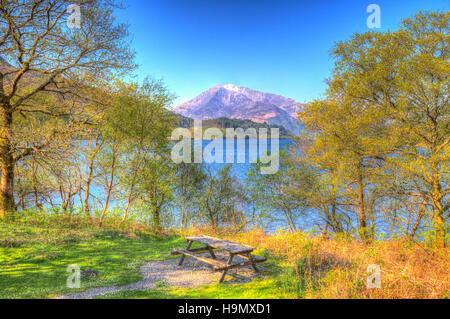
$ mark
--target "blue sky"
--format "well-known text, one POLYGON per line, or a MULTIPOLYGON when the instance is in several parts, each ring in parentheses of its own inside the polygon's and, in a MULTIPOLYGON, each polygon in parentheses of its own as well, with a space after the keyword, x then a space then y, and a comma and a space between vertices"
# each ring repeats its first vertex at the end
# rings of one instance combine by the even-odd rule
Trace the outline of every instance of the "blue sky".
POLYGON ((379 4, 381 12, 381 31, 398 29, 401 19, 414 15, 418 10, 450 10, 450 0, 405 0, 387 1, 373 0, 367 1, 343 0, 213 0, 123 0, 127 7, 116 14, 119 21, 129 23, 133 47, 137 53, 136 58, 139 68, 136 72, 139 81, 148 76, 163 79, 169 89, 178 97, 174 105, 190 99, 214 85, 230 83, 292 98, 300 102, 305 102, 321 97, 325 89, 324 79, 329 76, 333 63, 329 54, 334 42, 348 38, 352 33, 369 31, 365 21, 370 14, 365 11, 370 3, 379 4))

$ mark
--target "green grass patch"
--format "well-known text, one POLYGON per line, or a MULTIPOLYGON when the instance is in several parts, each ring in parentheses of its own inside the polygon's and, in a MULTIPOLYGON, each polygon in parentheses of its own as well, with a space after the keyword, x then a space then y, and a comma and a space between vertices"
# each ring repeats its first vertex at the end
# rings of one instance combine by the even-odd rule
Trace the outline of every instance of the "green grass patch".
POLYGON ((140 266, 147 261, 171 258, 170 251, 176 247, 182 247, 185 242, 182 238, 175 236, 167 236, 160 238, 153 236, 148 236, 133 238, 117 232, 86 229, 68 230, 64 228, 57 228, 0 223, 0 278, 0 298, 34 298, 53 297, 63 293, 84 291, 89 288, 113 285, 122 285, 135 282, 141 279, 139 272, 140 266), (89 280, 81 280, 81 289, 68 289, 65 284, 70 273, 66 271, 68 266, 73 264, 78 265, 82 270, 88 267, 98 272, 98 276, 89 280))
MULTIPOLYGON (((174 258, 170 255, 171 249, 185 247, 186 243, 183 238, 175 235, 156 236, 150 233, 133 233, 107 229, 100 229, 91 223, 83 220, 62 219, 52 216, 50 220, 0 221, 0 298, 51 298, 66 293, 81 292, 91 288, 128 284, 141 280, 140 267, 147 261, 174 258), (66 271, 69 265, 78 265, 82 271, 89 268, 99 274, 94 277, 82 278, 80 289, 68 289, 66 282, 71 273, 66 271)), ((257 254, 269 257, 268 261, 264 263, 265 277, 258 278, 249 283, 233 283, 215 284, 192 288, 172 288, 162 283, 155 289, 144 291, 123 291, 98 298, 232 298, 294 298, 299 295, 292 286, 294 282, 288 278, 292 272, 291 268, 282 265, 282 261, 268 255, 268 251, 256 251, 257 254)), ((202 246, 196 242, 191 248, 202 246)))
POLYGON ((238 283, 228 283, 207 285, 193 288, 160 288, 149 290, 137 291, 123 291, 96 297, 99 299, 182 299, 282 299, 297 298, 294 294, 284 291, 281 287, 277 286, 277 279, 269 276, 267 279, 257 279, 249 283, 240 284, 238 283))

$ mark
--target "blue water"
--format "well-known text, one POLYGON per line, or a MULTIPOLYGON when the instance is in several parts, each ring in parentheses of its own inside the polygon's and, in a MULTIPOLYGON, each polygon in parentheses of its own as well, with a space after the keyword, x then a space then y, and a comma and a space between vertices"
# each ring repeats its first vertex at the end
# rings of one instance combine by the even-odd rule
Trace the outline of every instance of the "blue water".
MULTIPOLYGON (((234 159, 232 163, 226 162, 227 154, 228 156, 226 141, 222 140, 223 163, 204 163, 207 169, 210 169, 213 174, 226 165, 231 165, 231 174, 235 176, 243 185, 246 183, 246 178, 248 173, 251 168, 253 161, 250 159, 260 159, 260 151, 264 152, 266 150, 263 146, 262 149, 256 139, 251 141, 247 139, 245 142, 245 147, 238 147, 238 143, 235 139, 233 152, 234 154, 234 159), (245 162, 240 163, 237 158, 245 158, 245 162), (256 144, 256 147, 250 147, 251 142, 252 143, 256 144)), ((274 232, 278 229, 282 229, 284 230, 288 228, 284 215, 281 211, 269 211, 267 217, 261 219, 256 223, 254 223, 250 226, 256 226, 270 232, 274 232)), ((306 218, 300 216, 300 217, 296 219, 298 229, 310 230, 314 225, 306 218)), ((278 150, 281 151, 285 149, 287 150, 294 141, 290 139, 278 139, 278 150)), ((205 150, 210 143, 214 143, 216 141, 206 140, 202 140, 202 149, 205 150)), ((267 149, 270 153, 272 150, 272 144, 270 139, 267 140, 267 149)), ((182 213, 175 207, 175 215, 179 215, 182 213)), ((254 209, 251 202, 248 208, 250 210, 254 209)), ((265 166, 269 166, 270 162, 264 165, 265 166)))
MULTIPOLYGON (((250 141, 249 139, 245 139, 245 148, 238 148, 238 143, 235 139, 234 143, 234 147, 233 151, 234 155, 234 159, 233 163, 226 163, 227 150, 227 146, 225 140, 223 140, 223 159, 224 163, 210 163, 212 164, 205 163, 206 166, 210 168, 214 171, 216 171, 226 165, 231 165, 231 172, 243 183, 249 170, 252 164, 250 161, 251 158, 255 158, 259 159, 260 146, 257 140, 250 141), (239 157, 245 157, 245 163, 239 163, 238 160, 239 157), (250 149, 250 143, 255 143, 257 147, 254 149, 250 149)), ((281 139, 278 141, 279 149, 280 151, 284 149, 289 147, 292 143, 292 139, 281 139)), ((215 141, 207 140, 203 140, 202 145, 203 151, 211 143, 215 141)), ((270 152, 272 149, 271 141, 269 138, 267 145, 267 150, 270 152)))
MULTIPOLYGON (((227 147, 226 140, 222 140, 222 146, 223 158, 222 163, 204 163, 207 169, 213 174, 226 165, 231 165, 231 173, 245 186, 247 175, 252 165, 249 158, 258 158, 260 148, 258 142, 255 150, 250 147, 250 140, 245 140, 245 145, 242 149, 238 148, 238 143, 235 139, 233 148, 234 156, 234 160, 230 163, 226 163, 227 155, 227 147), (243 155, 244 160, 242 164, 238 162, 238 158, 243 155)), ((254 218, 255 222, 251 226, 257 226, 272 233, 278 229, 288 229, 288 225, 283 211, 273 209, 266 212, 263 218, 254 218)), ((310 231, 319 225, 323 225, 323 222, 317 214, 312 214, 306 208, 301 211, 296 212, 298 216, 295 220, 295 224, 298 230, 310 231)), ((103 207, 106 196, 105 188, 94 183, 91 187, 91 193, 90 204, 94 211, 100 212, 103 207)), ((180 200, 178 203, 174 203, 172 207, 165 210, 172 216, 172 223, 169 225, 179 225, 179 219, 181 215, 180 200)), ((109 203, 109 209, 112 213, 116 210, 118 214, 122 214, 124 206, 124 202, 114 197, 114 193, 109 203)), ((290 139, 278 139, 278 151, 289 148, 294 141, 290 139)), ((201 140, 203 151, 212 143, 217 143, 217 140, 201 140)), ((247 216, 261 212, 261 210, 255 210, 251 202, 246 213, 247 216)), ((387 234, 387 230, 382 229, 384 225, 381 223, 376 223, 379 229, 387 234)), ((269 152, 273 149, 269 138, 267 148, 269 152)), ((58 203, 58 195, 55 193, 54 203, 58 203)), ((130 216, 134 214, 131 209, 130 216)), ((199 144, 200 140, 193 143, 199 144)), ((79 206, 75 203, 75 207, 79 206)))
MULTIPOLYGON (((213 175, 220 169, 227 165, 231 165, 231 174, 244 185, 246 182, 247 175, 252 165, 251 159, 259 159, 260 151, 266 149, 259 144, 258 140, 240 140, 245 143, 245 147, 238 147, 238 141, 234 140, 234 146, 233 151, 234 155, 234 159, 231 164, 227 159, 227 155, 231 155, 227 151, 227 144, 225 139, 223 140, 201 140, 203 151, 212 143, 217 143, 222 141, 222 146, 223 158, 222 163, 207 163, 204 161, 205 168, 210 171, 213 175), (251 143, 256 144, 256 148, 250 147, 251 143), (241 163, 237 160, 243 158, 246 160, 241 163)), ((255 225, 269 231, 274 231, 277 229, 287 229, 288 226, 282 211, 272 211, 268 213, 267 218, 259 219, 255 225)), ((103 188, 97 185, 92 185, 91 189, 92 193, 91 201, 94 207, 102 207, 106 194, 103 188)), ((175 220, 173 221, 178 224, 181 213, 179 203, 175 203, 170 210, 171 214, 175 220)), ((290 139, 278 139, 278 147, 279 151, 289 148, 293 141, 290 139)), ((124 208, 124 203, 111 198, 109 208, 112 210, 116 209, 120 211, 124 208)), ((301 229, 310 229, 311 227, 309 220, 300 217, 297 221, 301 229)), ((267 151, 272 152, 272 144, 270 138, 267 141, 267 151)), ((194 146, 199 146, 200 141, 195 141, 194 146)), ((249 210, 253 209, 252 203, 250 203, 249 210)), ((270 162, 264 165, 265 166, 270 165, 270 162)), ((130 212, 131 216, 134 213, 130 212)))
MULTIPOLYGON (((245 148, 240 149, 236 140, 234 142, 234 160, 232 164, 224 163, 217 163, 205 164, 213 173, 220 169, 225 165, 231 165, 231 173, 243 184, 245 184, 247 175, 252 165, 249 158, 259 158, 260 145, 257 143, 257 148, 251 150, 250 144, 250 140, 245 140, 245 148), (238 163, 239 154, 246 158, 244 163, 238 163)), ((304 231, 319 231, 319 225, 323 225, 323 221, 318 214, 312 214, 310 210, 305 208, 296 211, 294 221, 297 230, 304 231)), ((288 224, 285 216, 282 210, 272 210, 267 212, 266 216, 257 221, 256 226, 270 232, 274 232, 279 229, 288 230, 288 224)), ((279 151, 288 150, 293 143, 293 139, 278 139, 278 147, 279 151)), ((377 230, 387 236, 389 232, 387 224, 381 219, 376 222, 377 230)), ((202 140, 202 145, 203 151, 209 144, 215 142, 210 140, 202 140)), ((225 140, 223 140, 223 158, 225 162, 227 153, 227 149, 225 140)), ((267 149, 271 152, 272 146, 269 138, 267 145, 267 149)), ((254 207, 250 204, 247 216, 254 207)), ((352 221, 353 227, 357 228, 356 221, 352 221)), ((179 211, 175 208, 175 215, 180 215, 179 211)))

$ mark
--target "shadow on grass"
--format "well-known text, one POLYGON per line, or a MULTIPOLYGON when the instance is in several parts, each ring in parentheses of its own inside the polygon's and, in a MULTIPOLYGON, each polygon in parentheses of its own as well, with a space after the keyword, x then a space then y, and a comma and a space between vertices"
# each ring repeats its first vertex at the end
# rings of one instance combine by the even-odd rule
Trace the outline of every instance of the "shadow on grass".
POLYGON ((182 243, 184 239, 174 236, 167 236, 162 240, 156 239, 152 236, 147 236, 143 238, 127 238, 119 233, 101 232, 88 236, 81 236, 69 234, 49 244, 44 241, 27 239, 20 247, 0 246, 0 298, 40 298, 49 297, 68 292, 80 292, 90 288, 114 285, 122 285, 141 280, 139 269, 144 262, 151 260, 160 260, 170 258, 170 251, 182 243), (71 273, 66 272, 68 266, 73 264, 78 265, 82 270, 88 267, 99 273, 96 278, 82 280, 80 289, 66 289, 66 282, 71 273))

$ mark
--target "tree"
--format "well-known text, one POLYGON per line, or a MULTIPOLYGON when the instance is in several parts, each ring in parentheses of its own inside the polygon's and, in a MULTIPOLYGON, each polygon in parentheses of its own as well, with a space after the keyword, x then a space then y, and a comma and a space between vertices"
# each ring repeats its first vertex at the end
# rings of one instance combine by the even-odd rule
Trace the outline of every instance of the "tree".
POLYGON ((284 215, 284 219, 288 226, 290 231, 298 231, 298 226, 297 219, 305 213, 307 192, 312 191, 312 179, 309 171, 303 167, 293 164, 290 160, 290 154, 282 151, 280 155, 281 158, 279 170, 274 174, 261 174, 261 162, 253 164, 247 176, 247 182, 250 192, 252 201, 259 210, 276 216, 276 212, 281 211, 284 215))
POLYGON ((91 185, 95 180, 96 178, 101 176, 103 174, 95 172, 97 158, 103 147, 104 143, 101 137, 101 133, 99 129, 95 135, 93 141, 86 141, 86 144, 84 146, 84 151, 82 156, 86 156, 87 175, 85 178, 85 190, 84 205, 83 209, 86 216, 90 218, 90 206, 89 202, 91 193, 91 185))
POLYGON ((330 171, 343 185, 351 204, 356 207, 361 239, 369 242, 373 236, 374 220, 369 225, 369 217, 367 199, 370 193, 379 183, 383 176, 382 163, 391 148, 391 144, 388 139, 391 126, 386 120, 386 115, 383 110, 365 102, 357 103, 352 100, 346 100, 342 91, 332 88, 327 91, 327 100, 310 102, 299 115, 305 125, 305 130, 315 133, 315 137, 311 144, 306 150, 305 155, 311 163, 323 171, 330 171))
POLYGON ((434 228, 434 243, 439 247, 445 246, 445 224, 449 219, 450 201, 449 173, 450 153, 449 107, 450 41, 449 29, 450 19, 450 12, 420 12, 412 18, 404 20, 400 29, 395 32, 355 34, 351 39, 338 43, 333 50, 333 56, 337 60, 330 85, 331 90, 342 93, 345 101, 361 106, 356 112, 362 110, 362 106, 369 105, 387 114, 386 122, 391 124, 392 149, 391 156, 385 158, 387 164, 404 178, 402 185, 391 185, 392 189, 402 188, 404 193, 421 199, 433 210, 432 217, 434 228))
POLYGON ((127 219, 129 210, 133 201, 138 194, 135 193, 140 174, 145 170, 150 160, 148 156, 154 157, 157 161, 159 155, 165 152, 169 142, 168 137, 174 126, 175 118, 166 108, 169 107, 174 97, 166 88, 162 81, 158 81, 150 79, 146 79, 142 85, 135 83, 126 84, 118 82, 113 106, 109 113, 107 121, 110 129, 118 134, 126 147, 123 151, 124 160, 131 164, 121 171, 119 176, 121 188, 126 198, 126 203, 124 215, 124 219, 127 219))
POLYGON ((176 186, 176 192, 178 193, 181 200, 181 228, 185 228, 188 224, 190 219, 189 209, 187 207, 191 208, 193 200, 196 196, 198 194, 202 192, 202 187, 204 186, 204 182, 206 178, 202 164, 192 163, 182 163, 175 165, 176 172, 174 180, 176 186))
POLYGON ((337 167, 335 162, 322 162, 318 166, 313 158, 306 156, 314 142, 313 135, 308 132, 305 128, 300 136, 294 137, 294 141, 290 148, 290 155, 287 161, 288 165, 292 167, 288 176, 292 180, 288 182, 291 194, 295 194, 297 198, 303 198, 304 204, 308 209, 307 212, 311 220, 314 214, 319 216, 318 226, 322 228, 323 235, 327 236, 329 232, 341 233, 348 232, 351 228, 351 215, 344 185, 340 180, 336 171, 337 167))
POLYGON ((238 204, 245 204, 246 199, 245 198, 243 188, 239 181, 231 172, 231 165, 226 165, 213 174, 210 169, 208 171, 208 175, 204 189, 199 199, 203 215, 201 217, 207 220, 211 227, 216 230, 220 225, 227 224, 231 226, 238 226, 238 230, 242 228, 246 221, 246 217, 243 209, 239 209, 238 204))
POLYGON ((158 154, 154 153, 153 154, 149 153, 145 154, 143 161, 144 164, 140 170, 136 183, 136 194, 138 199, 145 204, 150 211, 151 215, 151 224, 156 231, 161 231, 163 227, 163 220, 162 215, 165 209, 166 213, 169 207, 174 201, 175 186, 174 179, 176 171, 175 164, 171 161, 169 149, 162 151, 160 150, 158 154))
POLYGON ((109 125, 111 123, 107 120, 112 116, 115 116, 111 110, 107 114, 104 124, 101 128, 103 139, 105 146, 99 160, 104 179, 105 179, 106 197, 99 222, 99 226, 102 226, 103 220, 107 212, 110 201, 113 195, 113 191, 116 173, 120 164, 121 154, 123 154, 124 144, 121 139, 122 136, 120 132, 109 125))
POLYGON ((127 29, 126 25, 115 25, 112 15, 115 1, 97 0, 31 0, 0 1, 0 95, 0 166, 1 170, 0 193, 0 218, 15 209, 14 192, 14 165, 24 158, 52 147, 54 140, 70 131, 79 130, 80 126, 89 122, 88 102, 83 94, 88 88, 84 80, 85 75, 94 74, 98 78, 112 71, 126 71, 134 66, 132 62, 133 54, 129 49, 126 41, 127 29), (43 124, 48 124, 50 129, 32 140, 21 139, 21 127, 17 125, 18 116, 38 119, 43 124), (81 23, 79 29, 69 29, 66 24, 70 14, 67 10, 68 6, 76 4, 81 8, 81 23))

